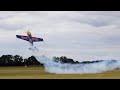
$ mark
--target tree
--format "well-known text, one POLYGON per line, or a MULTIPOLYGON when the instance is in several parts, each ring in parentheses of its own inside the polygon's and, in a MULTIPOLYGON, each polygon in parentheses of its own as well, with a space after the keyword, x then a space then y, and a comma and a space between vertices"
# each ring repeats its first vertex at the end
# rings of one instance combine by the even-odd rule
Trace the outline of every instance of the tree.
POLYGON ((66 57, 66 56, 63 56, 59 57, 53 57, 53 59, 55 62, 68 63, 75 64, 73 63, 78 63, 80 62, 75 62, 73 59, 69 58, 66 57))
POLYGON ((2 55, 0 58, 0 66, 19 66, 32 65, 44 65, 42 64, 33 56, 32 56, 27 59, 23 59, 22 56, 16 55, 15 56, 9 55, 2 55))

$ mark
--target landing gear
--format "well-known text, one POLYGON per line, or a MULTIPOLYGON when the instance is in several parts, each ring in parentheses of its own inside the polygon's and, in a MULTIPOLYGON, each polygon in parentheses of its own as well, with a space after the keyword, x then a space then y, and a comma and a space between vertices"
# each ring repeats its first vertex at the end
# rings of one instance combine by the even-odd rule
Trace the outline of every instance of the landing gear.
POLYGON ((27 49, 34 51, 36 51, 34 50, 40 51, 35 47, 31 47, 27 49))

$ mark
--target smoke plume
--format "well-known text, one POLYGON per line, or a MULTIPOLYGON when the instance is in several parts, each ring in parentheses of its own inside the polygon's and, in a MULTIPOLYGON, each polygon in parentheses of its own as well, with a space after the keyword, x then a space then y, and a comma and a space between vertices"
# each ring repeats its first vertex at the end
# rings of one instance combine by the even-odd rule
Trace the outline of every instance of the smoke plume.
POLYGON ((106 71, 113 70, 117 68, 120 68, 120 61, 118 60, 106 60, 99 62, 93 63, 81 64, 83 63, 79 64, 70 64, 66 63, 68 64, 65 63, 65 64, 58 62, 56 62, 47 58, 43 56, 36 56, 37 59, 43 64, 44 64, 45 68, 45 71, 50 73, 59 74, 90 74, 101 73, 106 71))

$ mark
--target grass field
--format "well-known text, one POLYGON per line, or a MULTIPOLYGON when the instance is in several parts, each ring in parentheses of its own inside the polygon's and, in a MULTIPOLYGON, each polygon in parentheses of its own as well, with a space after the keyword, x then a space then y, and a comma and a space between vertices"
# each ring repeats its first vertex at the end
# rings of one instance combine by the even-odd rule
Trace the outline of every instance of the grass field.
POLYGON ((103 72, 105 73, 95 74, 51 74, 44 71, 44 67, 0 67, 0 79, 120 79, 120 69, 115 70, 111 71, 103 72))

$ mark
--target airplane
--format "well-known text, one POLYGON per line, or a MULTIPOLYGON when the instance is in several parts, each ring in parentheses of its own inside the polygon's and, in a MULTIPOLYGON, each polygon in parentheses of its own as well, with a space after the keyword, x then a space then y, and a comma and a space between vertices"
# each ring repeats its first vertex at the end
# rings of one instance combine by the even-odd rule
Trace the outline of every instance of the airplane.
POLYGON ((33 46, 33 42, 38 42, 43 41, 43 38, 32 37, 31 32, 29 30, 27 33, 27 36, 20 35, 16 35, 17 39, 18 38, 29 42, 32 47, 30 47, 27 49, 34 51, 35 49, 39 51, 36 47, 33 46))

